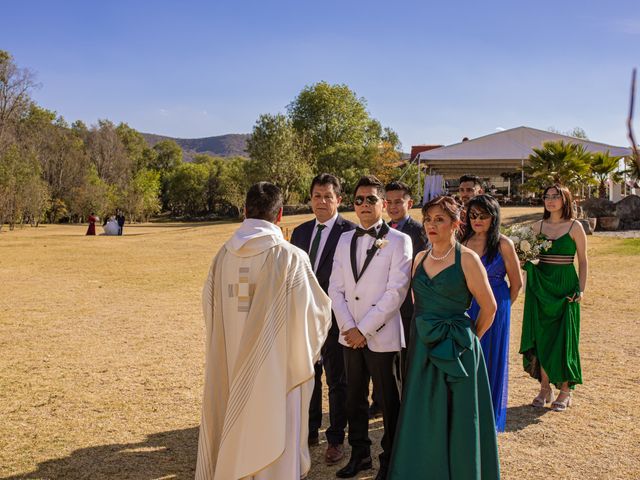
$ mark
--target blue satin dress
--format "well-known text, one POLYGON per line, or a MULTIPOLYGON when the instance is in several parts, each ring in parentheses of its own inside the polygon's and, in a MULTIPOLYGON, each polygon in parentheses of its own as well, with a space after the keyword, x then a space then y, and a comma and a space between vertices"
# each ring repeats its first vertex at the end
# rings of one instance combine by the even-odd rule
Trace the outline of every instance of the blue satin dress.
MULTIPOLYGON (((492 325, 482 338, 481 343, 487 369, 491 391, 496 427, 497 432, 504 432, 505 428, 508 393, 508 365, 511 303, 509 287, 505 280, 506 272, 504 261, 499 251, 489 264, 486 255, 482 256, 481 260, 487 271, 489 280, 497 305, 497 311, 492 325)), ((479 312, 479 306, 474 298, 467 314, 475 321, 479 312)))

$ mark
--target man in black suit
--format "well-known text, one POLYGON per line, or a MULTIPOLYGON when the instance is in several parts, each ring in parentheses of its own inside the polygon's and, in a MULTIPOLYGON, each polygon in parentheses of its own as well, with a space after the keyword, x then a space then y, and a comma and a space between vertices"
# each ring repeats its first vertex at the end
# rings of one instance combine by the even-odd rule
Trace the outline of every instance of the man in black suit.
MULTIPOLYGON (((338 214, 338 207, 342 200, 340 180, 331 174, 321 173, 313 179, 311 185, 311 207, 316 218, 300 225, 293 230, 291 237, 291 243, 307 252, 318 281, 324 292, 328 291, 336 245, 342 233, 353 230, 356 226, 338 214)), ((328 445, 325 455, 325 461, 329 466, 338 463, 344 456, 343 444, 347 422, 346 405, 346 379, 342 347, 339 343, 339 331, 334 314, 332 317, 332 324, 326 341, 321 350, 321 361, 315 365, 315 385, 310 404, 309 419, 309 445, 316 445, 319 441, 319 430, 322 419, 322 384, 321 379, 323 366, 329 391, 329 414, 330 424, 326 432, 328 445)))
MULTIPOLYGON (((424 228, 422 224, 414 219, 409 215, 409 211, 413 206, 412 196, 410 187, 403 182, 393 181, 385 186, 386 196, 388 204, 387 211, 391 220, 389 224, 391 228, 395 228, 411 237, 413 252, 413 259, 420 252, 426 249, 428 242, 424 228)), ((406 344, 409 345, 410 326, 413 315, 413 302, 410 290, 405 300, 400 309, 405 337, 406 344)), ((401 350, 401 367, 402 379, 405 379, 407 368, 407 347, 401 350)))

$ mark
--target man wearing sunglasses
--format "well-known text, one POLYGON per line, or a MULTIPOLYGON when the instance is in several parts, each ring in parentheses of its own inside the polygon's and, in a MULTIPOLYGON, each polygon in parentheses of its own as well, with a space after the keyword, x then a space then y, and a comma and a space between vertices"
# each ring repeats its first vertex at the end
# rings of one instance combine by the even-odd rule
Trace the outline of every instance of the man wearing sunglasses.
POLYGON ((340 478, 352 478, 360 471, 371 468, 370 441, 368 434, 368 404, 369 382, 371 377, 382 408, 384 429, 380 467, 376 480, 385 480, 400 406, 399 387, 396 371, 399 352, 405 345, 400 309, 408 291, 412 258, 412 246, 410 237, 389 227, 381 218, 386 206, 384 185, 374 175, 360 178, 355 190, 354 207, 360 224, 355 230, 342 234, 336 248, 329 289, 335 315, 341 334, 340 342, 343 346, 347 381, 347 399, 346 404, 349 427, 349 442, 352 448, 351 457, 347 465, 335 474, 340 478))

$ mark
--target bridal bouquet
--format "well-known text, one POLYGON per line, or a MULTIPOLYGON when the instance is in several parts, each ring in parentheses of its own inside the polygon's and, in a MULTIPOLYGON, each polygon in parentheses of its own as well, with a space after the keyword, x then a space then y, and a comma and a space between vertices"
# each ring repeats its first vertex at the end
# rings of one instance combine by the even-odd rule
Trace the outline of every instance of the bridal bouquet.
POLYGON ((513 241, 519 259, 522 265, 527 261, 531 261, 537 259, 541 253, 551 247, 552 242, 540 234, 535 234, 531 228, 526 226, 516 224, 510 227, 504 228, 502 233, 508 237, 513 241))

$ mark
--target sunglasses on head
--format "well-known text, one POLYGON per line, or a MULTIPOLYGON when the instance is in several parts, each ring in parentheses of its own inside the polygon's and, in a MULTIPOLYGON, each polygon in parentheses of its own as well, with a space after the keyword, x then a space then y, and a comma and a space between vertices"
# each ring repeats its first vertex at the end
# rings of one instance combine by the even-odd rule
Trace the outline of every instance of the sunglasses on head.
POLYGON ((475 219, 482 220, 486 220, 492 218, 492 215, 488 214, 489 213, 475 212, 470 212, 468 217, 472 220, 477 220, 475 219))
POLYGON ((380 198, 375 195, 369 195, 367 196, 356 196, 354 200, 355 205, 359 206, 363 205, 365 201, 371 206, 376 205, 380 198))

